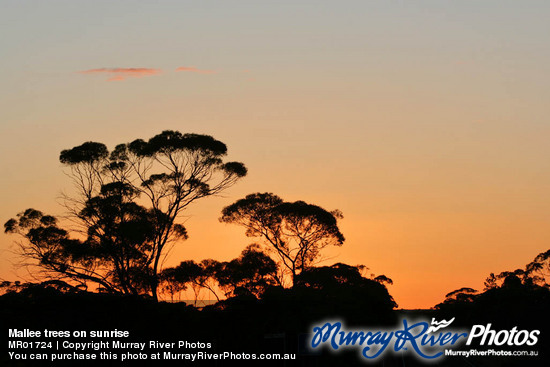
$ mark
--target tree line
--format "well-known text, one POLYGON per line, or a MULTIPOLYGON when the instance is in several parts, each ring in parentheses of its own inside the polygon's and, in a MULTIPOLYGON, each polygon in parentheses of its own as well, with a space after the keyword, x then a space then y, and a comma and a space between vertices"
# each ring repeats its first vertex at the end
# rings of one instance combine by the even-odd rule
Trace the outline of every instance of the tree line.
MULTIPOLYGON (((329 246, 340 246, 346 241, 337 224, 343 217, 339 210, 328 211, 319 206, 302 201, 288 202, 273 193, 253 193, 223 208, 219 221, 238 225, 244 228, 246 236, 254 238, 259 243, 247 246, 238 258, 224 263, 209 258, 200 262, 187 260, 174 267, 162 269, 162 264, 173 248, 189 237, 182 216, 192 203, 200 199, 222 193, 247 175, 247 167, 241 162, 226 161, 227 148, 224 143, 207 135, 181 133, 177 131, 165 131, 147 140, 138 139, 131 142, 117 145, 110 151, 104 143, 89 142, 61 151, 59 158, 74 186, 74 191, 63 196, 63 205, 67 213, 63 220, 35 209, 26 209, 4 224, 5 232, 21 235, 19 245, 20 255, 36 268, 40 277, 53 284, 85 290, 95 289, 101 292, 149 296, 158 301, 161 292, 172 298, 182 290, 191 289, 196 295, 205 288, 219 300, 218 289, 227 297, 246 294, 258 297, 268 288, 275 286, 287 288, 307 283, 313 284, 312 273, 320 276, 323 271, 314 267, 322 257, 322 250, 329 246)), ((341 264, 335 267, 324 267, 325 273, 331 271, 334 279, 344 274, 354 279, 363 268, 341 264)), ((391 282, 390 278, 370 276, 377 283, 391 282)))

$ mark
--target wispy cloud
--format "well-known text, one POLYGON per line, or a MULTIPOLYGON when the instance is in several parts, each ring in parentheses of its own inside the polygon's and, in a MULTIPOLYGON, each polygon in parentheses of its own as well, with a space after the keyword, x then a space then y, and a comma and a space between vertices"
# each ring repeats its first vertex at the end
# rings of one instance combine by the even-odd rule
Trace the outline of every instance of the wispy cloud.
POLYGON ((159 74, 161 73, 161 69, 145 68, 99 68, 97 69, 93 69, 81 71, 78 73, 87 74, 100 74, 109 75, 108 81, 120 81, 124 80, 128 78, 132 78, 148 76, 159 74))
POLYGON ((217 72, 213 70, 209 70, 199 69, 195 67, 189 67, 184 66, 176 68, 176 71, 181 72, 179 71, 185 72, 189 72, 201 74, 213 74, 217 73, 217 72))
MULTIPOLYGON (((94 74, 107 75, 108 77, 107 81, 122 81, 128 78, 134 78, 155 75, 159 74, 163 71, 159 69, 149 68, 99 68, 95 69, 91 69, 78 72, 84 74, 94 74)), ((218 71, 212 70, 200 69, 196 67, 188 66, 183 66, 175 69, 176 72, 187 72, 201 74, 216 74, 218 71)))

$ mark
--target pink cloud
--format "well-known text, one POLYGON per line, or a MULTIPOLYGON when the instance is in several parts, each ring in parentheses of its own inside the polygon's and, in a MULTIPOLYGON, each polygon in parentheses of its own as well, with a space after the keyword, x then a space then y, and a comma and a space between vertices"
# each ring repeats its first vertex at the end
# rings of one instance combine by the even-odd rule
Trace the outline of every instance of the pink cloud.
POLYGON ((111 76, 106 81, 121 81, 127 78, 140 77, 153 75, 160 74, 161 70, 157 69, 147 68, 99 68, 97 69, 92 69, 78 72, 84 74, 103 74, 111 76))
POLYGON ((213 74, 217 73, 216 71, 212 70, 207 70, 199 69, 195 67, 189 67, 184 66, 176 68, 176 71, 182 71, 195 73, 204 74, 213 74))

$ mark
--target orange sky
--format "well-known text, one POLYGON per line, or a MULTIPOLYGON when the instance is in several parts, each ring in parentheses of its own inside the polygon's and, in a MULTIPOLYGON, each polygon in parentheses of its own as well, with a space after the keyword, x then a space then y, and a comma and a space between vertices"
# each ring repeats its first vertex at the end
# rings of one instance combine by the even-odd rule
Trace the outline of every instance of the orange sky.
MULTIPOLYGON (((420 2, 416 5, 352 2, 345 6, 330 2, 231 3, 136 2, 130 13, 123 4, 41 2, 9 3, 0 16, 0 44, 6 52, 0 61, 0 169, 0 220, 5 221, 28 206, 62 215, 55 198, 71 187, 58 162, 59 151, 92 139, 113 145, 148 137, 166 129, 209 134, 229 145, 229 159, 245 162, 250 175, 219 198, 210 198, 189 208, 187 226, 191 238, 173 251, 169 265, 191 258, 232 259, 250 242, 239 227, 217 222, 221 208, 249 193, 271 191, 289 201, 302 200, 345 213, 340 226, 347 240, 343 247, 330 251, 331 261, 367 265, 375 274, 385 274, 395 281, 389 290, 402 308, 430 307, 443 300, 445 294, 459 287, 481 288, 487 274, 522 267, 548 247, 550 235, 550 151, 547 115, 550 93, 549 3, 541 2, 420 2)), ((13 270, 10 246, 15 238, 0 234, 0 277, 12 280, 25 272, 13 270)))

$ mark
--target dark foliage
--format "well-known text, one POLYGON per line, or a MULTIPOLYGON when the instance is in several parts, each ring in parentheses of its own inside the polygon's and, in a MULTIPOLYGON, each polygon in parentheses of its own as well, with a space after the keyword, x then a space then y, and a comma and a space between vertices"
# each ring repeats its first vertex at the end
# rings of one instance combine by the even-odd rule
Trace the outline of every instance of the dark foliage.
POLYGON ((158 277, 161 260, 176 242, 187 238, 187 230, 179 220, 184 210, 195 200, 220 193, 247 174, 246 166, 239 162, 224 162, 222 158, 227 154, 227 146, 209 135, 185 134, 175 131, 164 131, 146 141, 138 139, 128 144, 118 144, 111 153, 103 143, 89 142, 61 152, 60 161, 67 166, 76 189, 75 194, 65 197, 65 205, 73 222, 77 223, 80 234, 86 236, 85 240, 73 239, 80 237, 59 226, 56 219, 31 208, 5 223, 5 232, 21 234, 26 240, 21 247, 21 255, 28 260, 32 260, 52 279, 61 279, 85 286, 90 282, 107 292, 150 295, 157 299, 158 277))
POLYGON ((247 236, 260 238, 264 241, 264 245, 278 257, 281 268, 289 274, 293 281, 298 274, 308 267, 314 265, 321 255, 321 250, 328 246, 340 246, 344 243, 345 239, 338 227, 337 220, 342 218, 342 214, 337 210, 329 212, 319 206, 306 203, 302 201, 290 202, 284 202, 279 196, 269 193, 257 193, 248 195, 223 209, 220 221, 227 223, 235 223, 245 227, 247 236))

